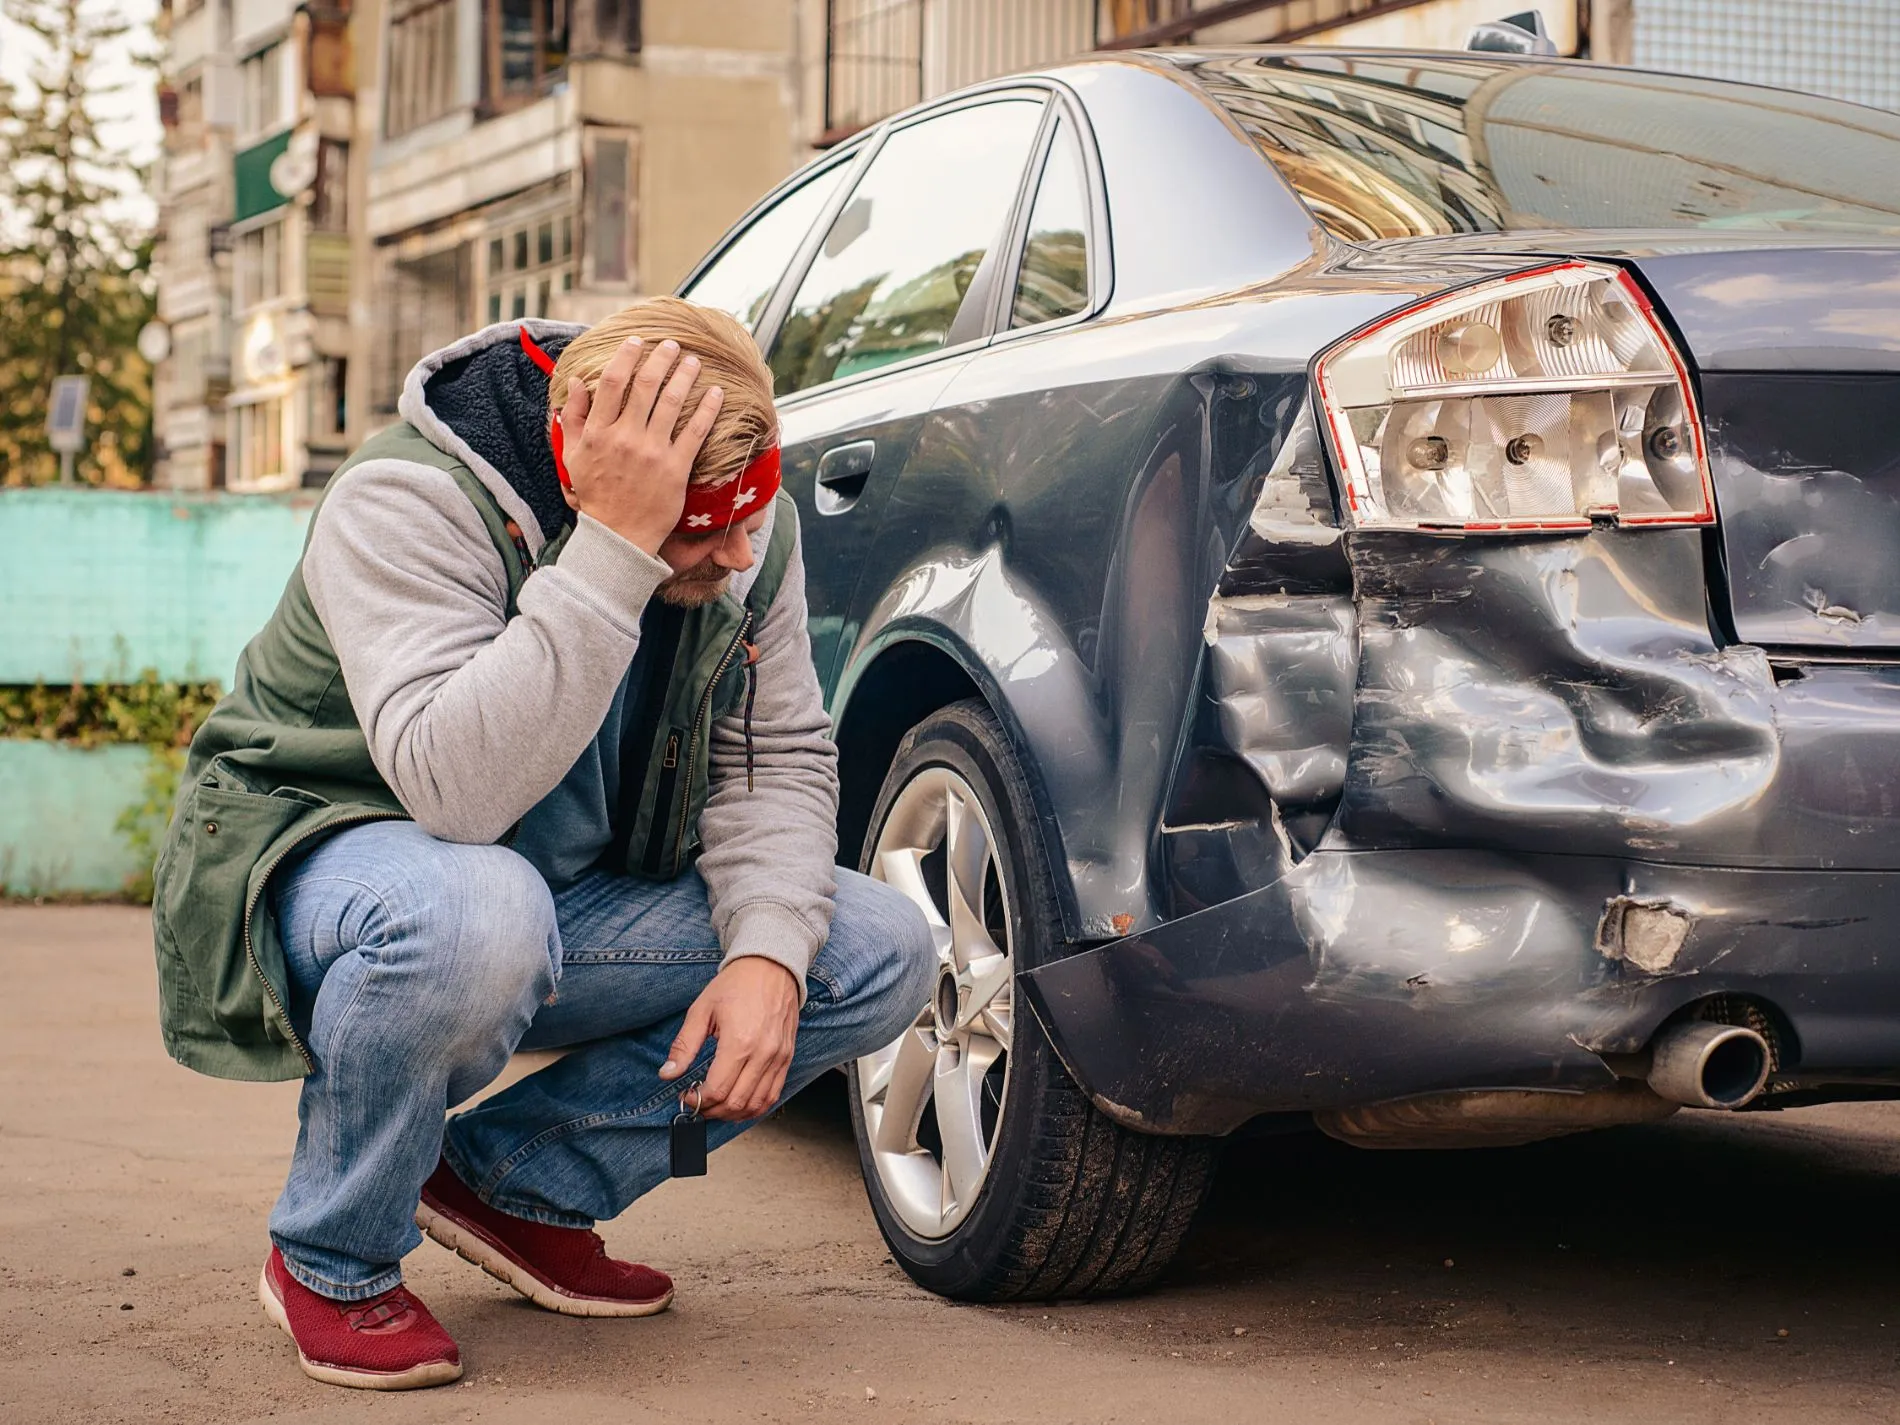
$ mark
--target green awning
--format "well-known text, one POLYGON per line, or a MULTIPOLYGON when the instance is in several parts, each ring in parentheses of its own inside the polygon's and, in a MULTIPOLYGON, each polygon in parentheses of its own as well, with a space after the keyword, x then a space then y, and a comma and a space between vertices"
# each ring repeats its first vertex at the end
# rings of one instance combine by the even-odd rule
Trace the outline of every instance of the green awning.
POLYGON ((283 205, 288 199, 273 187, 270 180, 270 169, 273 162, 288 149, 292 135, 289 129, 274 137, 235 154, 234 161, 235 208, 233 221, 242 221, 283 205))

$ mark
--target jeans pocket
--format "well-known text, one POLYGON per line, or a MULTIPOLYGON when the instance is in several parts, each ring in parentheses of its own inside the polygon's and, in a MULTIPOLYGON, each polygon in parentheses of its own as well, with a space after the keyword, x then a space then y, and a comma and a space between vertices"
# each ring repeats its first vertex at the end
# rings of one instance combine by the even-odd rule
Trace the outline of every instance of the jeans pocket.
POLYGON ((806 1001, 803 1012, 810 1013, 816 1007, 826 1008, 833 1007, 843 1002, 845 994, 842 984, 818 959, 814 959, 806 974, 806 1001))

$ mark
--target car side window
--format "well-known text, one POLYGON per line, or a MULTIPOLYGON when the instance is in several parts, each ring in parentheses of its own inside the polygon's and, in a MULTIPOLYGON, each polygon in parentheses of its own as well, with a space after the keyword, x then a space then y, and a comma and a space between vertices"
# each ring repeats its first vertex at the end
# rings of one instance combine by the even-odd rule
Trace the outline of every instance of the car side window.
POLYGON ((1066 117, 1057 119, 1028 226, 1026 242, 1012 306, 1011 327, 1022 327, 1069 316, 1086 309, 1089 299, 1089 198, 1082 156, 1074 127, 1066 117))
POLYGON ((750 224, 682 295, 693 302, 728 312, 750 330, 755 330, 770 296, 816 218, 837 189, 850 165, 839 161, 792 190, 750 224))
POLYGON ((888 138, 834 222, 797 291, 769 357, 777 394, 784 395, 929 352, 945 345, 972 281, 989 249, 1000 238, 1041 119, 1041 99, 1005 99, 952 111, 899 129, 888 138))

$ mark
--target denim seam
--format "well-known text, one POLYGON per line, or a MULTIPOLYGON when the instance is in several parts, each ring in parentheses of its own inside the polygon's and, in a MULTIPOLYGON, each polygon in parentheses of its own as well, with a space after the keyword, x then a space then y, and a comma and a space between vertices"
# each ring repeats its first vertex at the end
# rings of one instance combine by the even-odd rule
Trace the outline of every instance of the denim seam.
POLYGON ((475 1187, 475 1192, 486 1201, 499 1187, 502 1180, 529 1158, 554 1142, 574 1133, 641 1118, 652 1113, 670 1098, 677 1098, 693 1075, 704 1070, 710 1065, 713 1055, 703 1050, 685 1074, 633 1109, 591 1114, 568 1120, 545 1129, 499 1160, 475 1187))
POLYGON ((304 886, 332 883, 352 886, 364 892, 374 901, 386 920, 393 919, 386 902, 376 888, 350 876, 335 872, 307 875, 301 872, 292 878, 293 889, 291 894, 298 894, 304 886))
POLYGON ((280 1255, 289 1274, 308 1289, 331 1300, 352 1302, 365 1300, 379 1295, 402 1283, 401 1266, 387 1267, 366 1285, 348 1285, 332 1281, 328 1278, 295 1261, 291 1256, 283 1252, 282 1245, 278 1243, 280 1255))
POLYGON ((700 950, 668 950, 655 947, 642 947, 606 950, 571 950, 563 947, 563 962, 596 964, 623 963, 684 964, 717 962, 724 952, 716 947, 700 950))
MULTIPOLYGON (((327 883, 352 886, 364 893, 375 905, 386 925, 394 919, 385 901, 377 889, 352 877, 335 873, 328 873, 305 878, 299 875, 293 883, 299 888, 327 883)), ((340 1025, 355 1008, 379 963, 374 957, 363 956, 367 969, 350 1001, 338 1011, 335 1021, 340 1025)), ((342 952, 319 976, 319 988, 336 964, 349 954, 363 952, 367 941, 359 936, 358 940, 342 952)), ((332 1161, 342 1161, 337 1152, 339 1145, 331 1143, 332 1161)), ((314 1016, 316 994, 311 997, 311 1009, 314 1016)))

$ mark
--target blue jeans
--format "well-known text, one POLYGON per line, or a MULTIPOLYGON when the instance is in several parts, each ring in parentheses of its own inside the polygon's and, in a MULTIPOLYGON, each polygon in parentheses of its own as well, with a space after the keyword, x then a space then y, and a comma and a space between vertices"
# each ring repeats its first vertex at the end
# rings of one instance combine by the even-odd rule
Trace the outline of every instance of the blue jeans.
MULTIPOLYGON (((421 1187, 441 1155, 488 1204, 518 1217, 579 1228, 616 1215, 669 1175, 669 1126, 682 1085, 703 1077, 716 1045, 711 1040, 683 1080, 663 1084, 657 1073, 687 1009, 721 965, 703 882, 691 871, 666 884, 595 872, 558 894, 513 850, 440 842, 406 821, 343 831, 275 878, 272 897, 292 981, 291 1017, 318 1065, 302 1086, 299 1135, 289 1178, 269 1223, 290 1272, 317 1293, 345 1301, 375 1296, 401 1281, 400 1260, 422 1240, 413 1220, 421 1187), (515 1050, 583 1046, 446 1123, 444 1113, 493 1081, 515 1050)), ((895 1038, 927 1001, 938 960, 922 913, 892 889, 840 867, 831 936, 811 967, 786 1094, 895 1038)), ((717 1148, 748 1125, 709 1121, 709 1144, 717 1148)))

